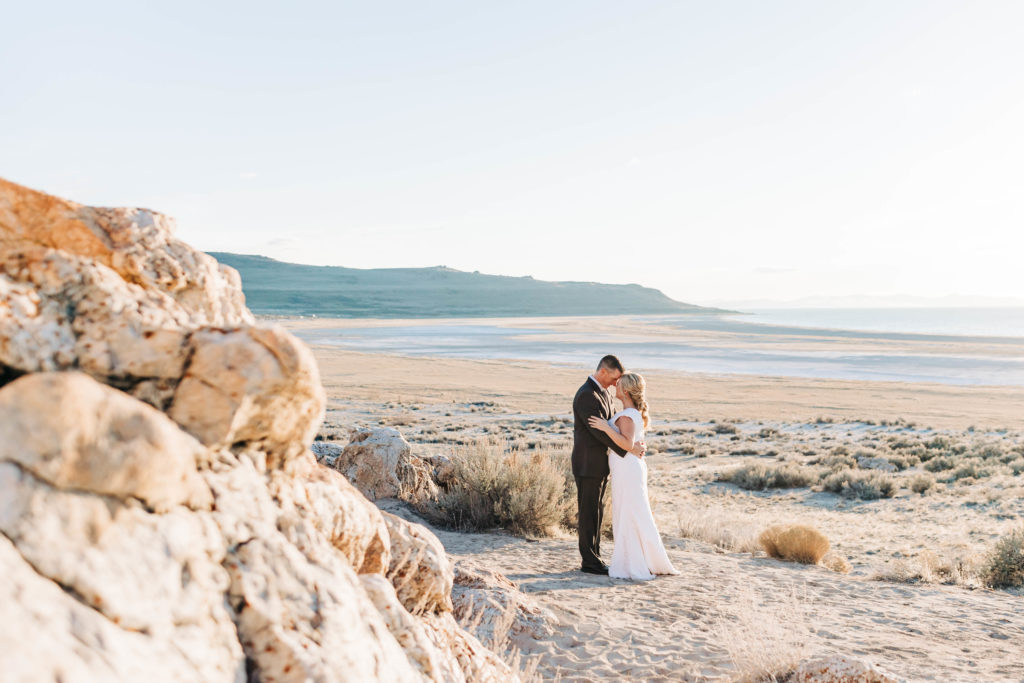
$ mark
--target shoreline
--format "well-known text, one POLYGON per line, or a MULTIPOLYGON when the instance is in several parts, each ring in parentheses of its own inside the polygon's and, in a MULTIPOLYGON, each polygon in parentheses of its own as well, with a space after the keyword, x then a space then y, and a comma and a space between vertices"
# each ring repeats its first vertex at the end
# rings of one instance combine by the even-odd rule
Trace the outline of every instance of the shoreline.
MULTIPOLYGON (((899 419, 933 429, 1022 429, 1024 418, 1018 407, 1024 404, 1024 387, 869 381, 741 375, 714 375, 660 370, 646 373, 655 419, 660 422, 675 420, 720 420, 813 422, 821 418, 847 422, 891 422, 899 419)), ((344 409, 345 403, 386 403, 397 398, 411 399, 420 404, 496 402, 508 412, 568 414, 574 392, 590 371, 583 365, 574 367, 529 360, 512 361, 400 355, 352 351, 326 345, 309 344, 320 366, 321 379, 328 394, 329 409, 344 409)))

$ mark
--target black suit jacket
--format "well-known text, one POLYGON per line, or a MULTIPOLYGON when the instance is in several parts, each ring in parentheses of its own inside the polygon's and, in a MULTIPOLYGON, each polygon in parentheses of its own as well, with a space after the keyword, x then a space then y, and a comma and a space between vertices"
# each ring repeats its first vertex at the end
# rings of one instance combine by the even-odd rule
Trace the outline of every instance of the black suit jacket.
POLYGON ((610 447, 620 456, 624 456, 627 452, 614 443, 606 433, 590 427, 588 421, 591 416, 598 416, 607 421, 612 415, 612 397, 605 391, 590 377, 578 390, 573 401, 574 427, 574 439, 571 459, 573 475, 583 477, 605 477, 609 475, 607 452, 610 447))

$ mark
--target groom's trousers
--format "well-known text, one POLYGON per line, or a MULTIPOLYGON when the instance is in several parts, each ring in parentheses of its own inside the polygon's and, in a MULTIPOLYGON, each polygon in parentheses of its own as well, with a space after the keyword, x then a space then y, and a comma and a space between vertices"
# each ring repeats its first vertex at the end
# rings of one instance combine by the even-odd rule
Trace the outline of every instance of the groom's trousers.
POLYGON ((605 566, 600 557, 600 541, 604 510, 604 498, 607 486, 608 477, 587 477, 575 476, 577 491, 578 515, 578 523, 577 527, 579 550, 581 555, 583 568, 598 569, 605 566))

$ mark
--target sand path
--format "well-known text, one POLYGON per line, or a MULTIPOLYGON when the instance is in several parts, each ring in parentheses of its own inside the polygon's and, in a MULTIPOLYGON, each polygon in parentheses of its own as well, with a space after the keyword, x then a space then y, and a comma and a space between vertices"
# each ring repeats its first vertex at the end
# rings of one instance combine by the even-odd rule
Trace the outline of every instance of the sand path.
MULTIPOLYGON (((555 635, 545 640, 518 643, 527 653, 542 657, 540 672, 545 679, 578 680, 731 680, 744 665, 756 665, 757 657, 779 660, 836 653, 865 658, 908 680, 961 681, 1024 681, 1024 604, 1020 597, 1001 592, 950 587, 884 583, 841 575, 820 567, 809 567, 720 551, 696 541, 669 540, 669 554, 682 575, 640 584, 578 573, 575 538, 530 541, 499 534, 468 534, 436 530, 449 552, 456 558, 470 558, 507 575, 558 617, 555 635)), ((603 554, 610 556, 612 542, 606 541, 603 554)))

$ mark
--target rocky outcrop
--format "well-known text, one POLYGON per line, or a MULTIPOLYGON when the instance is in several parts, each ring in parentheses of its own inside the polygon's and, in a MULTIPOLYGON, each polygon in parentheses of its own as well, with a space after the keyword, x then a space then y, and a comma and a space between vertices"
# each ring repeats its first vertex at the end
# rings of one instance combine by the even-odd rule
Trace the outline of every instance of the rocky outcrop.
POLYGON ((429 500, 437 495, 437 488, 434 481, 433 468, 427 461, 412 454, 410 445, 395 428, 357 428, 349 443, 339 452, 329 444, 318 444, 317 451, 321 461, 335 468, 344 475, 365 495, 372 500, 387 498, 398 498, 413 503, 429 500))
POLYGON ((477 636, 493 647, 502 649, 507 641, 511 641, 520 649, 525 649, 526 641, 552 636, 557 619, 551 610, 542 607, 507 578, 501 574, 475 563, 463 560, 455 564, 452 597, 455 617, 460 623, 471 627, 477 636))
POLYGON ((901 680, 877 667, 870 662, 838 655, 810 660, 800 664, 788 679, 798 683, 901 683, 901 680))
MULTIPOLYGON (((338 472, 319 466, 309 448, 324 411, 324 397, 313 356, 298 340, 280 328, 256 326, 244 305, 237 275, 173 238, 169 219, 144 209, 91 209, 0 180, 0 515, 0 669, 5 680, 302 681, 507 680, 515 675, 457 622, 451 608, 453 570, 438 539, 428 529, 381 512, 338 472)), ((399 448, 392 471, 403 490, 412 483, 399 448)))

